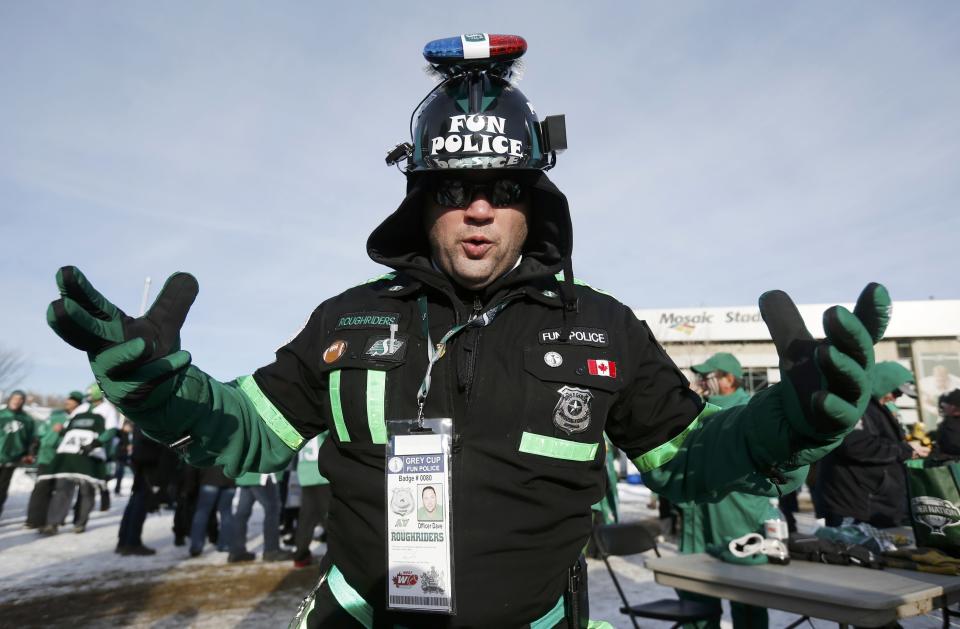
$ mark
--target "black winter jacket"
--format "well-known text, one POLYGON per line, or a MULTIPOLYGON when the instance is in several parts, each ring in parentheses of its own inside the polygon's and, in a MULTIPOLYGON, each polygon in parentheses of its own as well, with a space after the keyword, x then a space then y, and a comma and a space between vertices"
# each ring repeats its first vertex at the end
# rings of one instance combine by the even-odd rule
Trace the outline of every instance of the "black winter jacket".
POLYGON ((911 458, 913 451, 905 441, 903 431, 895 417, 875 399, 871 399, 866 412, 857 427, 847 435, 842 444, 829 454, 819 463, 817 482, 817 511, 820 516, 834 515, 853 518, 880 527, 889 527, 902 524, 908 518, 908 503, 906 478, 903 461, 911 458))

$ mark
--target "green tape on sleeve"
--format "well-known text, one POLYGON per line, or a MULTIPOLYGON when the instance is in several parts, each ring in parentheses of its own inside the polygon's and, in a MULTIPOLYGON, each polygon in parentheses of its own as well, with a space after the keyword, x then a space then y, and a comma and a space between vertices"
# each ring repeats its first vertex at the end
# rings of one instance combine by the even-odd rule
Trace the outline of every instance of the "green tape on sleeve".
POLYGON ((559 622, 563 620, 565 611, 563 596, 561 596, 551 610, 536 620, 530 623, 530 629, 550 629, 556 626, 559 622))
POLYGON ((259 387, 252 376, 244 376, 236 380, 239 388, 251 402, 262 420, 287 446, 296 452, 306 441, 265 395, 259 387))
POLYGON ((371 629, 373 624, 373 608, 362 597, 345 579, 337 567, 333 564, 327 576, 327 580, 332 594, 343 609, 367 629, 371 629))
POLYGON ((341 442, 350 442, 350 437, 345 424, 341 403, 340 390, 340 386, 341 374, 340 370, 333 370, 329 376, 329 395, 331 408, 336 432, 341 442))
POLYGON ((367 370, 366 394, 367 416, 371 439, 374 444, 385 444, 387 440, 385 422, 386 371, 367 370))
POLYGON ((685 429, 669 441, 632 460, 641 473, 655 469, 665 464, 674 458, 690 432, 699 426, 704 419, 720 411, 720 407, 707 402, 703 409, 685 429))
POLYGON ((594 459, 600 443, 581 443, 527 432, 523 432, 518 451, 552 458, 576 461, 590 461, 594 459))

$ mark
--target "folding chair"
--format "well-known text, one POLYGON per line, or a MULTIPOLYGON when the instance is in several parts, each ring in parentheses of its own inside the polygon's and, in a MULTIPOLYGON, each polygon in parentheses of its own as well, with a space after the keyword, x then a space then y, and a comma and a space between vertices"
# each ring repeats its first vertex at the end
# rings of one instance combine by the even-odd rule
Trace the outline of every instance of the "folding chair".
POLYGON ((671 621, 675 623, 671 629, 675 629, 682 624, 690 622, 714 620, 719 621, 721 613, 716 607, 695 601, 675 599, 663 599, 639 605, 630 605, 608 559, 611 556, 626 556, 640 553, 653 549, 658 558, 660 555, 655 538, 640 522, 603 525, 596 526, 593 531, 594 541, 624 605, 620 610, 622 614, 628 614, 634 627, 638 629, 637 618, 646 618, 665 621, 671 621))

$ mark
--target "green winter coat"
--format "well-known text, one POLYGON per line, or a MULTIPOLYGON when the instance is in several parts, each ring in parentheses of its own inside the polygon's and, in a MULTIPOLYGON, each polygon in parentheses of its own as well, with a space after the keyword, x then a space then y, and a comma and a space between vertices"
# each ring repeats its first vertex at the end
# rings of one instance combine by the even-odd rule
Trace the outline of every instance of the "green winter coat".
POLYGON ((37 478, 66 478, 104 485, 106 476, 105 453, 101 440, 105 433, 104 418, 96 413, 84 412, 76 415, 66 424, 62 433, 62 439, 57 448, 56 454, 45 473, 37 478), (81 450, 95 441, 100 441, 99 446, 85 453, 81 450))
MULTIPOLYGON (((771 507, 768 497, 736 492, 732 492, 718 502, 710 503, 682 503, 677 505, 682 515, 681 539, 679 547, 681 553, 696 553, 705 552, 707 544, 723 544, 732 537, 737 537, 753 532, 763 532, 763 523, 769 516, 771 507)), ((733 393, 725 396, 711 396, 707 401, 721 408, 729 408, 747 404, 750 397, 745 391, 739 389, 733 393)))
POLYGON ((36 424, 39 441, 39 447, 36 462, 38 466, 44 466, 50 464, 55 457, 57 448, 61 440, 64 431, 56 432, 52 429, 55 424, 66 424, 69 419, 65 412, 61 410, 52 413, 47 422, 37 422, 36 424))
POLYGON ((35 437, 35 420, 23 411, 15 411, 5 408, 0 411, 0 465, 15 465, 28 453, 32 442, 35 437))
POLYGON ((320 448, 329 435, 329 431, 324 431, 308 442, 300 451, 298 456, 297 471, 297 476, 299 483, 302 487, 329 484, 329 480, 320 474, 318 463, 320 448))

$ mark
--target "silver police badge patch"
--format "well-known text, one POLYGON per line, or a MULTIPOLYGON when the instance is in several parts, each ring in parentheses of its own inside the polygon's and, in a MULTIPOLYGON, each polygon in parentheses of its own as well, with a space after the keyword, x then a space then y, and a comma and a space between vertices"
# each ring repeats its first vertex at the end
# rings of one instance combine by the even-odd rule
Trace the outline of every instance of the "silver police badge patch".
POLYGON ((588 428, 591 418, 591 402, 594 395, 588 390, 568 386, 564 386, 557 390, 561 397, 555 408, 553 418, 555 424, 568 434, 583 432, 588 428))

